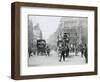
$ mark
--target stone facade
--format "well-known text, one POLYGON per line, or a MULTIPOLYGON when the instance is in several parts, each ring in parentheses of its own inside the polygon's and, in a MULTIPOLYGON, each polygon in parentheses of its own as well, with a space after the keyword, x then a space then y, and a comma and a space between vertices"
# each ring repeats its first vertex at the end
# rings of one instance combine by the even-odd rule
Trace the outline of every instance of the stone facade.
POLYGON ((64 33, 69 33, 70 37, 70 42, 68 43, 76 45, 83 43, 87 43, 87 34, 86 36, 87 32, 87 18, 83 17, 85 18, 77 17, 62 17, 60 21, 59 28, 60 28, 59 35, 63 34, 64 33), (83 37, 85 40, 86 41, 83 41, 83 37))
POLYGON ((40 28, 38 23, 34 26, 33 27, 33 40, 36 41, 40 39, 42 39, 42 32, 40 28))

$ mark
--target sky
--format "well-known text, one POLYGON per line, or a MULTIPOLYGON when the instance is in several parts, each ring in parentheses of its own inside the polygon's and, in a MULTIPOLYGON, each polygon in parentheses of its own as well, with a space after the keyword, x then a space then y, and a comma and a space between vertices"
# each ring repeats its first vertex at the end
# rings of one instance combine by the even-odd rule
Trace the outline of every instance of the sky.
POLYGON ((30 14, 29 19, 32 20, 33 26, 37 24, 38 22, 39 24, 39 26, 42 32, 43 37, 46 41, 48 39, 50 35, 51 35, 55 32, 56 32, 57 29, 60 22, 61 17, 53 16, 41 16, 31 15, 30 14))

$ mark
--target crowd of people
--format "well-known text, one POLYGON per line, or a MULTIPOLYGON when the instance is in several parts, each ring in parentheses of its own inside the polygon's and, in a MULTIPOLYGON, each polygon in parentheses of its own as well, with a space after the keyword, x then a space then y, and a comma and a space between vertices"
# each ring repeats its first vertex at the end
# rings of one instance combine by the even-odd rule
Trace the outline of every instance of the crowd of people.
POLYGON ((59 62, 63 61, 61 60, 65 61, 65 58, 69 56, 69 52, 72 51, 76 54, 75 55, 76 57, 78 53, 81 52, 81 57, 85 57, 85 61, 87 64, 88 60, 88 56, 87 49, 87 45, 85 44, 76 45, 74 48, 70 46, 69 48, 69 40, 70 42, 69 34, 65 33, 63 34, 65 35, 58 37, 61 39, 58 39, 57 48, 58 46, 58 51, 60 55, 60 57, 59 62))

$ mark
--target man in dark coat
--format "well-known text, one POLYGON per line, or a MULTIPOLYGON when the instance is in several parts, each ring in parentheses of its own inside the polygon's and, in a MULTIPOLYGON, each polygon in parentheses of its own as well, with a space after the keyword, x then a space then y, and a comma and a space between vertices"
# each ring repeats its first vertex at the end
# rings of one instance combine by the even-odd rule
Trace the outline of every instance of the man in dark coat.
POLYGON ((68 56, 69 54, 69 50, 68 45, 69 39, 66 32, 65 34, 64 32, 64 36, 62 40, 62 47, 60 59, 60 61, 59 59, 60 63, 63 57, 63 61, 65 61, 65 57, 69 57, 68 56), (66 56, 65 55, 66 53, 66 56))
POLYGON ((81 45, 81 51, 80 49, 81 53, 81 57, 85 56, 84 55, 84 47, 85 46, 81 45))
POLYGON ((46 48, 47 56, 50 56, 50 49, 48 45, 46 48))
POLYGON ((60 58, 59 62, 60 61, 61 63, 62 57, 64 62, 65 60, 65 53, 64 44, 62 43, 61 53, 60 58))
POLYGON ((81 56, 83 57, 84 56, 85 57, 85 61, 87 64, 88 60, 88 56, 87 45, 85 43, 84 47, 82 44, 81 49, 81 56))
POLYGON ((87 64, 88 60, 88 54, 87 49, 87 45, 85 43, 84 52, 85 61, 87 64))
POLYGON ((67 46, 65 42, 63 42, 62 45, 62 47, 60 59, 59 61, 61 62, 62 57, 64 62, 65 61, 65 57, 68 57, 69 55, 69 51, 68 44, 67 46), (65 56, 65 54, 66 54, 66 55, 65 56))

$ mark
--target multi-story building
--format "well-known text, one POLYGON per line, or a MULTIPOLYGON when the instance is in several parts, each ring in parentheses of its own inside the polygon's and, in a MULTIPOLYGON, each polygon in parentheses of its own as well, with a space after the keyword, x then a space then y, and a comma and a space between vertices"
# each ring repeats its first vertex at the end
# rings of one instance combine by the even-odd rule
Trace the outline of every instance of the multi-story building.
POLYGON ((37 24, 33 26, 33 23, 30 19, 28 27, 28 48, 34 50, 32 51, 36 50, 36 48, 37 40, 42 39, 42 32, 40 28, 38 22, 37 24))
POLYGON ((59 35, 63 34, 64 33, 68 33, 70 37, 70 42, 68 43, 76 45, 83 43, 87 43, 87 28, 88 30, 87 25, 88 25, 87 22, 87 18, 86 17, 82 18, 84 17, 62 17, 60 21, 59 28, 60 28, 59 35))
POLYGON ((38 22, 33 28, 33 41, 35 41, 35 42, 40 39, 42 39, 42 32, 40 28, 38 22))

